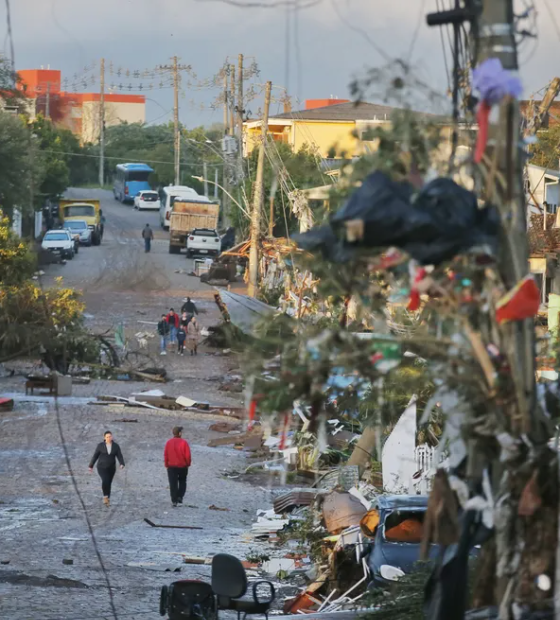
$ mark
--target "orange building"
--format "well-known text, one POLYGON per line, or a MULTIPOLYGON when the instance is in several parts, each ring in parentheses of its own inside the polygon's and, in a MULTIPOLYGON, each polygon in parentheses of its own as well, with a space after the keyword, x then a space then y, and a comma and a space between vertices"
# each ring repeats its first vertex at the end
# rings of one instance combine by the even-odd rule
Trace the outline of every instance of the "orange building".
MULTIPOLYGON (((95 142, 99 139, 100 129, 100 93, 78 93, 61 91, 61 74, 60 70, 42 69, 18 71, 21 81, 19 87, 30 101, 29 110, 32 117, 40 113, 49 118, 55 123, 69 129, 80 138, 81 143, 95 142)), ((105 126, 117 125, 122 122, 135 123, 145 123, 145 97, 141 95, 127 95, 106 93, 104 97, 105 103, 105 126)))

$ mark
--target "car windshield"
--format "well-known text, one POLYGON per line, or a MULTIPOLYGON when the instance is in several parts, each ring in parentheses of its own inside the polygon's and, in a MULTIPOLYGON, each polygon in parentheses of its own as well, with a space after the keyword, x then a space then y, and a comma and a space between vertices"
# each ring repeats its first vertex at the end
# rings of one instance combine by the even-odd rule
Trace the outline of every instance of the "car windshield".
POLYGON ((59 232, 54 232, 52 233, 47 233, 44 238, 45 241, 57 241, 62 240, 66 241, 68 240, 68 236, 66 233, 62 232, 58 233, 59 232))
POLYGON ((95 214, 95 210, 93 206, 87 205, 71 205, 64 208, 64 218, 80 216, 93 217, 95 214))
POLYGON ((87 223, 82 221, 67 221, 69 222, 65 222, 64 227, 69 229, 76 230, 84 230, 88 228, 87 223))
POLYGON ((154 202, 158 200, 159 198, 158 194, 155 192, 146 192, 141 194, 141 200, 149 202, 154 202))
POLYGON ((384 539, 390 542, 409 543, 414 543, 419 544, 422 540, 425 511, 409 510, 396 510, 390 513, 386 518, 384 524, 384 539))

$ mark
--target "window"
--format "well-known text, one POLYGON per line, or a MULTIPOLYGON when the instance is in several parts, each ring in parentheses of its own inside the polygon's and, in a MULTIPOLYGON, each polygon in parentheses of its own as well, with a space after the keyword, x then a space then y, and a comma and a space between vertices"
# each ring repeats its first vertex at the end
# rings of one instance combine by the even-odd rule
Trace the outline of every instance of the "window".
POLYGON ((64 208, 64 216, 65 218, 78 216, 93 217, 95 216, 95 210, 93 206, 87 205, 71 205, 64 208))
POLYGON ((148 179, 150 173, 146 171, 128 171, 126 180, 130 182, 146 182, 148 179))
POLYGON ((67 241, 68 239, 68 234, 63 232, 59 232, 61 233, 47 233, 44 238, 45 241, 67 241))
POLYGON ((412 543, 419 544, 422 540, 425 511, 395 510, 386 517, 384 524, 384 538, 389 542, 412 543))
POLYGON ((64 228, 66 228, 74 230, 83 230, 88 228, 87 224, 86 222, 78 221, 69 221, 64 223, 64 228))
POLYGON ((218 233, 214 230, 208 229, 195 229, 192 233, 193 236, 215 237, 218 237, 218 233))
POLYGON ((155 192, 143 192, 141 195, 141 199, 146 202, 156 202, 159 198, 157 193, 155 192))

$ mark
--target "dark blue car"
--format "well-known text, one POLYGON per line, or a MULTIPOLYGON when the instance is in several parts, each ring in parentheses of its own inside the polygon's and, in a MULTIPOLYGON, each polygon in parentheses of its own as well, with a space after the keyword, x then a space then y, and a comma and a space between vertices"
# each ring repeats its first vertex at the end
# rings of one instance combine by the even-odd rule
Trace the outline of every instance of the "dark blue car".
MULTIPOLYGON (((424 519, 428 503, 428 497, 417 495, 387 495, 376 498, 373 508, 378 510, 379 516, 379 522, 374 534, 373 548, 368 557, 368 563, 373 579, 373 585, 382 587, 396 581, 404 575, 412 572, 418 566, 424 519)), ((429 549, 429 562, 433 561, 441 552, 440 545, 432 544, 429 549)), ((478 555, 480 541, 476 539, 475 546, 469 552, 470 557, 478 555)), ((453 545, 447 549, 452 550, 453 545)))
MULTIPOLYGON (((368 563, 375 585, 380 586, 388 585, 414 569, 414 565, 418 562, 424 517, 427 509, 428 497, 416 495, 385 495, 377 498, 373 507, 377 509, 379 514, 379 523, 376 529, 371 553, 369 554, 368 563)), ((435 558, 439 549, 437 545, 432 545, 430 549, 430 558, 435 558)))

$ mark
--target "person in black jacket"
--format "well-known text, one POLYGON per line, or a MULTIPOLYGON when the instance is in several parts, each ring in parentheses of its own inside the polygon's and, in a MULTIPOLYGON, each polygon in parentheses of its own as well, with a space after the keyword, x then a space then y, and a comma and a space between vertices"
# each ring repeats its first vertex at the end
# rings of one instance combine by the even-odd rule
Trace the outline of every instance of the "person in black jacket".
POLYGON ((160 348, 161 350, 160 355, 167 355, 166 351, 170 332, 170 327, 165 314, 162 314, 161 319, 158 323, 157 329, 160 336, 160 348))
POLYGON ((184 300, 184 304, 182 306, 181 311, 182 313, 186 313, 189 318, 189 320, 193 316, 198 315, 198 311, 196 305, 192 302, 190 297, 188 297, 184 300))
POLYGON ((98 445, 92 458, 89 465, 90 472, 93 472, 93 468, 96 462, 99 475, 101 478, 104 504, 108 507, 110 506, 110 498, 112 481, 116 471, 116 461, 118 460, 120 464, 120 468, 123 469, 125 465, 122 453, 119 445, 113 441, 112 433, 109 431, 105 431, 104 436, 104 441, 98 445))

